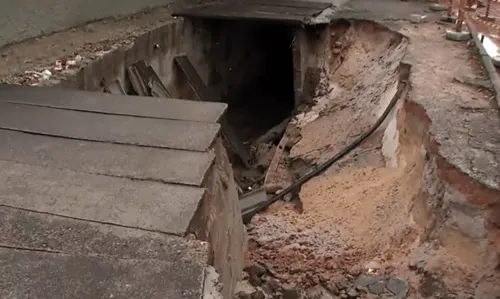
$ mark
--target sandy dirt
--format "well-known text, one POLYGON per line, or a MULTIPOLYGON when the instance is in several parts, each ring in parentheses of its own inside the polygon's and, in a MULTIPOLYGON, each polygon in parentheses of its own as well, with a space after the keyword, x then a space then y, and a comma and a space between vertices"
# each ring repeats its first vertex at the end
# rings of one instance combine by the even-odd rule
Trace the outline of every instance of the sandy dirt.
POLYGON ((334 290, 350 287, 345 277, 354 277, 374 264, 384 273, 404 277, 410 283, 409 293, 419 296, 431 297, 440 293, 477 295, 481 297, 499 293, 500 276, 492 270, 496 259, 495 252, 483 242, 472 241, 452 227, 446 228, 444 223, 438 224, 439 236, 431 241, 427 239, 430 223, 434 223, 432 206, 426 202, 436 200, 421 192, 429 168, 421 134, 410 130, 407 107, 414 96, 431 98, 440 93, 450 94, 447 104, 439 103, 428 105, 432 109, 441 109, 450 104, 467 109, 485 109, 491 106, 489 91, 479 87, 458 83, 452 77, 459 75, 485 77, 471 47, 463 43, 446 42, 442 36, 443 25, 428 23, 417 26, 401 22, 401 32, 409 37, 409 41, 370 23, 361 22, 342 32, 344 37, 331 44, 332 52, 346 57, 339 66, 335 55, 326 64, 323 81, 330 82, 327 95, 316 98, 316 105, 292 120, 284 140, 292 145, 290 151, 275 156, 275 168, 270 168, 269 183, 289 185, 299 168, 326 160, 375 122, 394 94, 399 64, 409 48, 413 51, 403 59, 411 62, 417 70, 411 74, 411 89, 406 98, 400 100, 397 115, 393 114, 365 143, 324 174, 312 179, 302 187, 299 194, 301 204, 279 202, 254 218, 249 227, 249 235, 257 244, 247 254, 247 263, 259 261, 267 266, 276 277, 285 282, 305 288, 320 284, 334 290), (390 133, 397 123, 398 134, 390 133), (333 51, 336 47, 340 47, 343 51, 333 51))

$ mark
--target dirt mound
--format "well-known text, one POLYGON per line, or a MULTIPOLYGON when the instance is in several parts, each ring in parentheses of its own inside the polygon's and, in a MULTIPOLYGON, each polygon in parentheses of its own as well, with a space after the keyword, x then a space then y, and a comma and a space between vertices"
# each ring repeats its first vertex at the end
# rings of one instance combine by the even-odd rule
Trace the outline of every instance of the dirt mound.
MULTIPOLYGON (((440 157, 433 137, 429 135, 431 125, 425 110, 414 103, 415 90, 409 90, 383 124, 360 146, 322 175, 314 178, 302 186, 294 203, 277 202, 255 218, 249 226, 249 235, 254 244, 247 254, 247 263, 262 263, 271 275, 283 282, 305 288, 322 285, 332 294, 356 298, 367 294, 384 296, 388 294, 396 295, 394 285, 405 294, 418 294, 425 297, 447 294, 495 294, 495 284, 500 281, 498 273, 494 272, 496 254, 487 238, 481 211, 459 201, 461 196, 443 181, 440 157), (450 207, 461 205, 459 210, 450 207)), ((319 88, 314 105, 298 113, 291 121, 266 177, 266 184, 288 186, 301 174, 332 156, 371 126, 383 112, 395 94, 399 79, 419 83, 432 80, 419 69, 418 78, 402 76, 405 66, 402 61, 409 47, 408 41, 400 35, 378 25, 367 22, 355 22, 348 25, 343 21, 329 28, 322 38, 325 51, 319 88)), ((441 77, 430 85, 450 90, 452 83, 441 77)), ((430 24, 426 29, 436 35, 440 28, 430 24)), ((480 92, 467 87, 471 95, 478 96, 480 92)))

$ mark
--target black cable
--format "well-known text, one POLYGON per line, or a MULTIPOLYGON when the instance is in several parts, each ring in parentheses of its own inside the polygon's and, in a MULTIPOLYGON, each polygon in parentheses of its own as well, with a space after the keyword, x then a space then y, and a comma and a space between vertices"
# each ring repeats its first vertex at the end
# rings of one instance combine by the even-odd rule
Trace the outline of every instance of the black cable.
POLYGON ((374 125, 367 131, 353 140, 350 144, 345 147, 334 156, 307 174, 300 178, 290 186, 286 188, 281 192, 268 200, 249 207, 243 210, 242 213, 243 220, 246 224, 257 213, 282 198, 291 191, 300 187, 312 178, 318 175, 327 169, 333 164, 345 156, 358 146, 376 130, 384 121, 400 97, 402 92, 406 89, 406 82, 401 81, 398 82, 397 91, 395 95, 383 113, 374 125))

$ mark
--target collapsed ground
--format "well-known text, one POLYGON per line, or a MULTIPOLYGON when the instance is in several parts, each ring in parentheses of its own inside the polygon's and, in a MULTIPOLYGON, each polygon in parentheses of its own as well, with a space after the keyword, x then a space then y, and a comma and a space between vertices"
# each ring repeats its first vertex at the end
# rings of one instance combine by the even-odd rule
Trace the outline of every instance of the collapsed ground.
MULTIPOLYGON (((369 22, 339 21, 323 33, 323 44, 317 46, 326 58, 321 69, 321 82, 316 91, 315 104, 299 107, 290 123, 277 121, 277 133, 286 128, 286 134, 269 142, 249 134, 260 163, 259 168, 248 175, 262 181, 248 183, 254 188, 262 184, 275 189, 283 188, 312 167, 330 157, 374 123, 396 91, 398 81, 409 81, 408 89, 399 100, 397 108, 374 134, 358 148, 324 174, 305 184, 291 203, 279 202, 253 219, 248 228, 251 240, 247 256, 248 276, 239 295, 256 297, 297 298, 305 292, 310 296, 368 297, 494 298, 499 294, 498 253, 500 236, 498 225, 488 216, 498 210, 499 192, 499 146, 497 110, 492 107, 490 92, 481 87, 463 84, 484 78, 473 49, 465 44, 448 42, 443 37, 445 26, 433 23, 414 25, 401 21, 399 34, 369 22), (412 65, 409 75, 401 62, 412 65)), ((137 35, 165 22, 164 14, 153 11, 127 20, 101 22, 0 50, 2 81, 27 84, 25 70, 43 70, 60 58, 81 56, 85 59, 93 59, 117 43, 128 44, 137 35)))
MULTIPOLYGON (((263 184, 269 191, 284 189, 313 168, 331 157, 373 124, 396 94, 400 97, 397 106, 378 130, 361 145, 323 174, 309 181, 288 202, 280 201, 254 217, 248 228, 250 243, 246 261, 248 277, 241 285, 240 297, 307 298, 407 298, 494 298, 500 294, 498 230, 489 215, 496 212, 494 203, 499 201, 498 171, 500 136, 494 134, 475 136, 492 126, 500 125, 484 75, 477 61, 474 49, 464 43, 455 43, 444 40, 444 25, 428 23, 417 26, 403 22, 401 31, 395 32, 371 22, 355 21, 338 21, 322 33, 321 39, 324 59, 313 105, 299 107, 289 122, 285 121, 279 144, 262 142, 262 138, 255 139, 253 149, 270 148, 270 151, 256 151, 257 156, 273 157, 266 161, 263 184), (462 154, 449 148, 454 144, 461 147, 462 154), (488 204, 480 204, 483 196, 490 196, 488 204), (463 159, 470 159, 470 165, 457 164, 463 159), (442 126, 445 121, 458 123, 442 126), (486 84, 468 84, 482 81, 486 84), (405 89, 397 94, 398 87, 405 89)), ((271 130, 281 132, 279 125, 271 130)), ((236 168, 236 174, 245 173, 236 168)))

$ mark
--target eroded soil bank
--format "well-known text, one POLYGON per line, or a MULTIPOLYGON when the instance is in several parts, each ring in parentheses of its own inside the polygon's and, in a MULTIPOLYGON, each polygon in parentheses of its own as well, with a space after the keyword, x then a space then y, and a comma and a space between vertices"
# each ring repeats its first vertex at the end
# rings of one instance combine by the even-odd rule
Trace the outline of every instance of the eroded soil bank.
POLYGON ((466 143, 459 151, 449 152, 441 132, 459 140, 472 133, 465 130, 455 113, 474 113, 475 121, 484 116, 483 124, 490 125, 498 124, 488 90, 456 82, 465 76, 484 77, 472 51, 465 44, 445 42, 440 25, 429 23, 416 26, 404 23, 399 33, 372 22, 343 20, 335 23, 323 32, 315 48, 319 61, 321 78, 313 104, 302 107, 292 118, 270 164, 265 180, 268 189, 283 189, 313 167, 327 160, 376 122, 394 96, 399 96, 398 103, 382 125, 361 145, 323 174, 310 180, 287 202, 280 201, 255 217, 248 226, 250 244, 246 259, 248 277, 241 283, 239 296, 257 298, 494 298, 500 296, 499 243, 500 229, 495 217, 500 199, 495 168, 498 150, 481 173, 491 170, 488 180, 467 171, 467 167, 481 167, 473 160, 470 165, 456 164, 461 157, 479 156, 480 149, 500 150, 500 136, 484 136, 472 146, 466 143), (451 120, 453 114, 459 124, 443 123, 444 119, 451 120))

